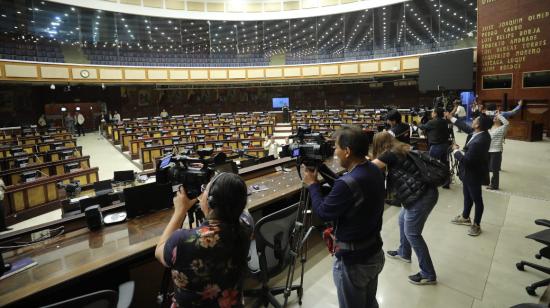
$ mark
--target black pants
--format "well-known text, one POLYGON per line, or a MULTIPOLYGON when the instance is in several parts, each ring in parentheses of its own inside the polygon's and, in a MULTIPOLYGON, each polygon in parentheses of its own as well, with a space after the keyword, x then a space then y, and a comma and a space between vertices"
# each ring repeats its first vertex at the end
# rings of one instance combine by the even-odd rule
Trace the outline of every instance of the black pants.
POLYGON ((474 223, 480 226, 480 224, 484 209, 484 206, 482 196, 482 186, 481 182, 477 183, 468 183, 466 180, 463 184, 463 189, 464 205, 462 217, 466 218, 470 217, 470 213, 473 206, 475 203, 475 212, 474 223))
POLYGON ((1 231, 5 230, 7 226, 6 227, 5 219, 4 202, 3 200, 0 200, 0 231, 1 231))
POLYGON ((490 152, 489 155, 490 160, 489 161, 489 171, 492 172, 492 176, 490 182, 490 186, 493 188, 498 189, 499 187, 499 172, 501 168, 502 158, 502 152, 490 152))
POLYGON ((76 129, 78 134, 79 137, 81 134, 85 136, 85 133, 82 125, 77 123, 76 125, 76 129))

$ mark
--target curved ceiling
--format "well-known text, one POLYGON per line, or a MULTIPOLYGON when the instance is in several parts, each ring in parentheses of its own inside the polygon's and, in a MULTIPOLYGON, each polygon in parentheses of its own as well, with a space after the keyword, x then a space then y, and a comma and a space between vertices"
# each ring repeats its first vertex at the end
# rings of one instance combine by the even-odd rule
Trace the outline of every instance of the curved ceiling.
POLYGON ((49 1, 68 5, 99 10, 153 17, 205 20, 247 21, 293 19, 330 15, 368 9, 410 1, 410 0, 136 0, 135 0, 51 0, 49 1))
POLYGON ((365 55, 383 56, 387 53, 407 54, 440 50, 461 44, 465 47, 462 41, 475 43, 476 31, 476 0, 416 0, 377 8, 327 16, 269 21, 219 21, 160 18, 110 12, 69 6, 40 0, 0 0, 0 34, 14 40, 40 44, 51 42, 88 48, 101 47, 172 53, 199 54, 208 57, 218 54, 222 57, 229 54, 240 56, 256 55, 267 57, 279 54, 294 58, 303 58, 315 62, 323 56, 330 56, 323 61, 344 57, 349 60, 369 58, 365 55))

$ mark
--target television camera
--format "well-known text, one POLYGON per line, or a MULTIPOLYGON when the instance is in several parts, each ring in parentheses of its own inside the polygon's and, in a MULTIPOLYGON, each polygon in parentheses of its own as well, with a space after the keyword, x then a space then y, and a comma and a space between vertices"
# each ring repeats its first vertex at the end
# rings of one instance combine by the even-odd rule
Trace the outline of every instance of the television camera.
POLYGON ((289 157, 296 158, 296 165, 299 177, 302 178, 300 168, 302 164, 306 166, 306 168, 317 169, 330 186, 337 177, 323 162, 334 155, 334 143, 325 139, 321 133, 313 133, 310 127, 298 127, 296 134, 288 137, 293 139, 293 143, 284 146, 280 154, 281 157, 289 157))
POLYGON ((189 157, 190 151, 183 155, 175 155, 171 153, 158 161, 156 171, 156 178, 157 182, 162 184, 167 183, 174 185, 182 185, 185 189, 188 198, 192 199, 198 197, 201 192, 201 186, 207 184, 216 171, 216 166, 221 165, 226 163, 226 155, 221 152, 212 157, 213 148, 204 148, 196 151, 197 157, 189 157))

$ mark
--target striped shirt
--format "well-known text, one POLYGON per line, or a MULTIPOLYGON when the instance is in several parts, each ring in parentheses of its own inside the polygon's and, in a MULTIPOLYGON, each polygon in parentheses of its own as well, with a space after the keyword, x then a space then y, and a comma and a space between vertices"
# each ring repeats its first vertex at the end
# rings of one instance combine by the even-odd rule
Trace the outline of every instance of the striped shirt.
POLYGON ((503 151, 503 147, 504 141, 508 126, 509 126, 509 122, 503 115, 499 114, 497 118, 501 121, 502 125, 498 127, 494 127, 489 130, 489 132, 491 136, 491 141, 490 145, 489 152, 501 152, 503 151))

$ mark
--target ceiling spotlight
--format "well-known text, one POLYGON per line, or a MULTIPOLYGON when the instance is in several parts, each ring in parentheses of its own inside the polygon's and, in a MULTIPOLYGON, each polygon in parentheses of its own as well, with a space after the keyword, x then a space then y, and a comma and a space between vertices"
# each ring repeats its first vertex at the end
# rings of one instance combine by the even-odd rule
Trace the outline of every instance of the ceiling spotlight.
POLYGON ((55 88, 55 84, 51 84, 50 87, 51 90, 55 90, 56 86, 55 88))
POLYGON ((106 87, 104 83, 102 83, 101 86, 101 87, 104 91, 106 87))

